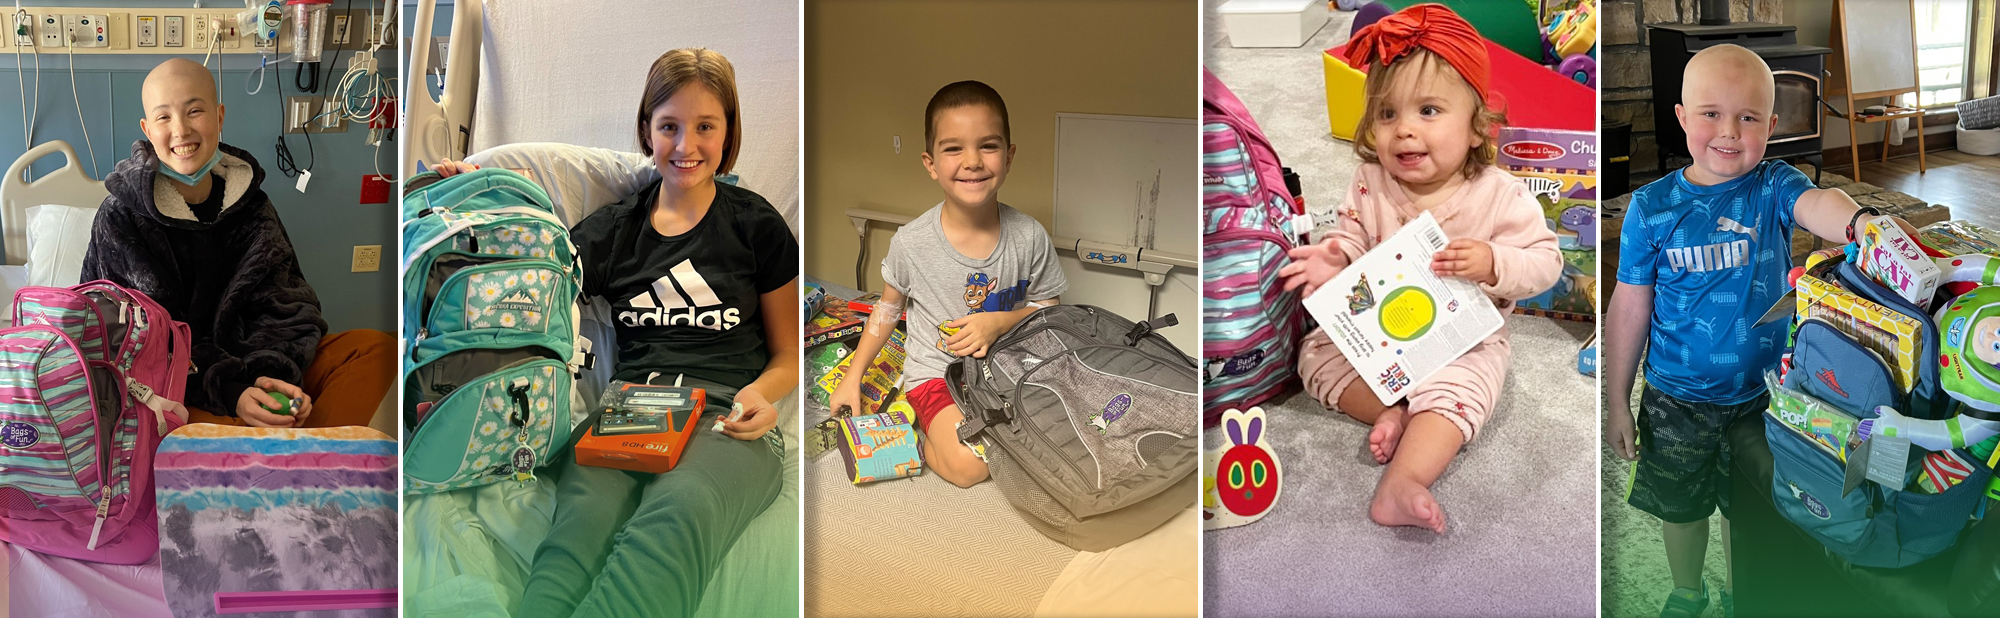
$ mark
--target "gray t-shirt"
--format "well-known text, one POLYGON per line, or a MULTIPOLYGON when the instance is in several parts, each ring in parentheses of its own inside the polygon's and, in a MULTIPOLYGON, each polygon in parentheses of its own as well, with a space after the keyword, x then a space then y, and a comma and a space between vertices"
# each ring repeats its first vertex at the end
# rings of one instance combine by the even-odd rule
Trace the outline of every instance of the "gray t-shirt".
POLYGON ((925 380, 943 377, 945 368, 955 357, 943 349, 940 325, 975 312, 1016 310, 1028 301, 1058 298, 1068 287, 1050 239, 1039 221, 1004 204, 998 205, 1001 228, 997 245, 986 259, 967 258, 948 243, 941 226, 942 202, 900 228, 892 240, 881 271, 886 284, 906 294, 906 359, 902 382, 906 391, 925 380))

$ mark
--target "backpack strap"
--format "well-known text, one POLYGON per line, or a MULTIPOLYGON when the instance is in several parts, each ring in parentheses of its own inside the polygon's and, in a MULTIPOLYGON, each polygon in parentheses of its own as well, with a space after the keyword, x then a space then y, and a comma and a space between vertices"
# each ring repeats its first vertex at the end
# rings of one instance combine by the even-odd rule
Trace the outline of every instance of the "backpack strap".
POLYGON ((1170 313, 1169 314, 1137 323, 1125 336, 1127 346, 1136 346, 1139 341, 1160 329, 1177 325, 1178 321, 1176 314, 1170 313))

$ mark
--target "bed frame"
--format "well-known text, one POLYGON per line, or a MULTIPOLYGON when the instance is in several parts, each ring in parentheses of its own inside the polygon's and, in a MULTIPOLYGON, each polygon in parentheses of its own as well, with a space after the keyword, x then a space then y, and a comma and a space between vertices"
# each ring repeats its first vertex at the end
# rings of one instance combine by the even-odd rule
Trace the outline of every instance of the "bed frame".
POLYGON ((102 181, 90 179, 81 166, 80 160, 70 144, 58 139, 35 146, 11 164, 4 179, 0 179, 0 242, 4 242, 5 265, 24 265, 27 261, 29 252, 26 234, 28 226, 27 209, 37 205, 60 204, 92 208, 102 203, 109 194, 102 181), (44 157, 59 152, 67 158, 64 166, 32 182, 21 181, 31 164, 44 157))

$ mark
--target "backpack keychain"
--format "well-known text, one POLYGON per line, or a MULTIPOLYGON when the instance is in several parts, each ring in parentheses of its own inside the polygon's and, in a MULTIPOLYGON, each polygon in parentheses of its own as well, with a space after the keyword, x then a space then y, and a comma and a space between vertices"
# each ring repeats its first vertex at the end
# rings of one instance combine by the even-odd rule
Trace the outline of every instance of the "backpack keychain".
POLYGON ((528 443, 528 437, 530 422, 530 405, 527 397, 529 386, 527 378, 521 377, 514 379, 507 390, 521 412, 511 420, 516 427, 515 438, 517 444, 510 457, 510 463, 514 471, 512 475, 513 480, 524 483, 536 480, 533 470, 536 465, 537 455, 528 443))

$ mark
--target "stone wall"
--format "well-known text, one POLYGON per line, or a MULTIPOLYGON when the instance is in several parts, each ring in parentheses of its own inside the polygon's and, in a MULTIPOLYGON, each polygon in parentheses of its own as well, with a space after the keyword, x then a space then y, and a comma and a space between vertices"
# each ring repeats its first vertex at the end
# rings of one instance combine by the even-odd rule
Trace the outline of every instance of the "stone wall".
MULTIPOLYGON (((1655 145, 1655 136, 1652 80, 1645 25, 1661 23, 1697 23, 1698 0, 1604 0, 1600 20, 1600 85, 1604 124, 1623 121, 1632 123, 1631 170, 1634 181, 1656 177, 1661 172, 1655 145)), ((1732 22, 1781 23, 1783 0, 1730 0, 1732 22)), ((1664 105, 1671 106, 1678 98, 1678 93, 1664 93, 1664 105)))

